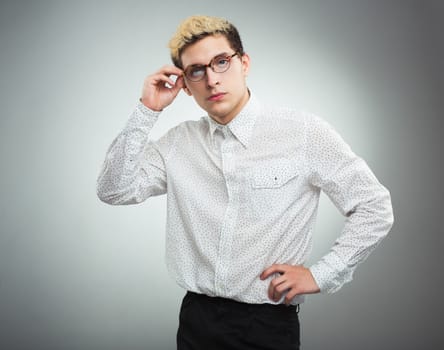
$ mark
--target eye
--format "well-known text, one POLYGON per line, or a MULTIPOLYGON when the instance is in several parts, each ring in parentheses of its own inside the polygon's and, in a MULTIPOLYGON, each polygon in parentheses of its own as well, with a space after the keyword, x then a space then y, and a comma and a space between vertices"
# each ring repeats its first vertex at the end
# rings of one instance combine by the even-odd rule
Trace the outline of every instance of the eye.
POLYGON ((224 68, 225 67, 229 64, 229 60, 228 57, 224 56, 219 56, 221 57, 216 57, 214 60, 215 65, 220 68, 224 68))
POLYGON ((193 66, 188 69, 188 74, 187 74, 191 79, 194 78, 198 78, 202 77, 205 73, 205 68, 204 66, 196 65, 197 66, 193 66))

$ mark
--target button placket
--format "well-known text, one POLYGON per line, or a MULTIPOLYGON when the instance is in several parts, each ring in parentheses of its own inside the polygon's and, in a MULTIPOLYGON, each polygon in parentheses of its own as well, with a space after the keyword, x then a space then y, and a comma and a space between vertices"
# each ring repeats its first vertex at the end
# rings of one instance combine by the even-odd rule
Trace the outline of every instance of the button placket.
POLYGON ((239 202, 237 191, 237 184, 235 174, 235 155, 234 151, 235 141, 228 133, 227 129, 223 129, 225 138, 221 145, 222 168, 228 193, 228 203, 220 233, 218 256, 218 260, 216 268, 215 281, 215 289, 226 295, 230 291, 225 288, 228 284, 226 280, 228 275, 233 239, 233 233, 235 228, 237 217, 239 202))

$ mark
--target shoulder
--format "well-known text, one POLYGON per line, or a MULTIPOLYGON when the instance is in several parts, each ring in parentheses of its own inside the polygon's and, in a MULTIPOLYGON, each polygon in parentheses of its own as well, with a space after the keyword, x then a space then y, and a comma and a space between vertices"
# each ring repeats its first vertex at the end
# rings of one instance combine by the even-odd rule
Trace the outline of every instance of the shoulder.
POLYGON ((287 107, 272 107, 266 107, 263 109, 268 108, 266 114, 268 119, 275 120, 279 122, 288 127, 294 126, 298 128, 303 130, 308 133, 317 132, 334 132, 334 128, 332 126, 327 120, 320 116, 312 112, 306 110, 287 107))
POLYGON ((202 117, 197 120, 189 120, 181 122, 167 131, 168 132, 164 135, 169 137, 174 136, 188 134, 200 134, 208 131, 209 125, 208 121, 206 117, 202 117))
POLYGON ((299 130, 305 129, 311 125, 315 124, 322 121, 322 119, 314 114, 304 110, 295 108, 271 105, 267 105, 263 104, 261 109, 262 113, 260 119, 265 123, 269 125, 274 125, 278 127, 291 128, 296 128, 299 130))
POLYGON ((178 148, 188 148, 200 142, 204 138, 206 134, 205 130, 208 130, 208 120, 207 122, 204 116, 200 120, 190 120, 181 122, 175 126, 172 127, 156 141, 153 144, 160 152, 170 157, 175 154, 178 148))
POLYGON ((175 127, 169 131, 179 134, 183 136, 187 135, 195 137, 202 136, 207 134, 209 130, 209 123, 207 117, 202 117, 197 120, 190 120, 182 122, 175 127))
POLYGON ((304 141, 310 147, 327 143, 336 142, 342 139, 335 129, 327 120, 316 114, 307 110, 268 105, 264 105, 259 120, 259 129, 264 131, 268 135, 275 133, 292 138, 297 138, 304 141))

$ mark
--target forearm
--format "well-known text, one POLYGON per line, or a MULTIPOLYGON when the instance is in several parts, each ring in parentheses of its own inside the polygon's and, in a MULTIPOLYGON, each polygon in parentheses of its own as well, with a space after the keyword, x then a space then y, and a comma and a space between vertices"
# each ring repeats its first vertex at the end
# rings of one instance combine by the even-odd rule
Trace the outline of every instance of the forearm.
POLYGON ((393 215, 391 201, 389 192, 378 180, 364 160, 356 155, 333 128, 319 118, 314 118, 308 121, 310 125, 306 146, 307 157, 310 161, 307 166, 311 183, 326 193, 338 209, 346 218, 344 227, 340 235, 331 249, 327 254, 310 268, 311 272, 322 292, 335 292, 345 283, 351 281, 353 272, 358 264, 364 260, 387 234, 393 224, 393 215))
POLYGON ((147 171, 147 168, 142 166, 145 157, 150 156, 149 151, 146 149, 149 143, 149 133, 157 120, 159 113, 150 110, 138 102, 137 107, 131 115, 125 127, 114 140, 108 150, 97 180, 97 195, 103 201, 110 204, 127 204, 138 203, 153 194, 162 187, 160 182, 161 176, 161 171, 154 166, 147 171), (151 190, 153 193, 145 193, 151 190), (160 173, 156 174, 158 170, 160 173))
POLYGON ((352 276, 358 264, 364 261, 388 233, 393 223, 393 213, 389 191, 377 182, 368 189, 368 195, 352 210, 348 214, 341 234, 329 252, 310 268, 314 278, 319 286, 322 292, 332 293, 340 289, 346 283, 352 280, 352 276))

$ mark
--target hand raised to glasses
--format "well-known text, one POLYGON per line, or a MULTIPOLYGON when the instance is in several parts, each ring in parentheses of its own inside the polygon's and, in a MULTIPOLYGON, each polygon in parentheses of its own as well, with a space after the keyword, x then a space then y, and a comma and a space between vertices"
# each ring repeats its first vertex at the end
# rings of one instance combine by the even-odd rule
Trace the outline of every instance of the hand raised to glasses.
POLYGON ((175 99, 181 89, 185 86, 183 78, 183 71, 180 69, 172 65, 166 65, 153 74, 145 78, 142 91, 141 102, 147 107, 154 111, 161 111, 175 99), (174 75, 178 77, 175 82, 170 78, 174 75))

